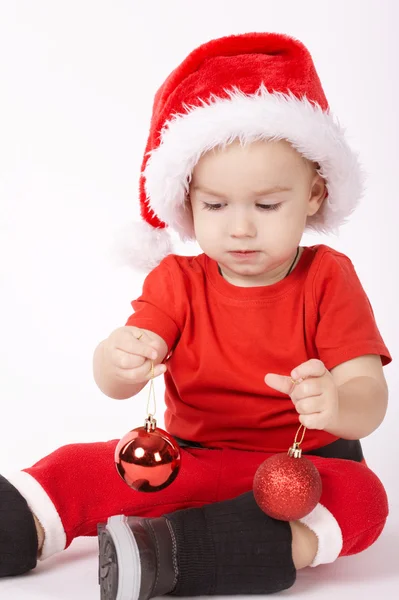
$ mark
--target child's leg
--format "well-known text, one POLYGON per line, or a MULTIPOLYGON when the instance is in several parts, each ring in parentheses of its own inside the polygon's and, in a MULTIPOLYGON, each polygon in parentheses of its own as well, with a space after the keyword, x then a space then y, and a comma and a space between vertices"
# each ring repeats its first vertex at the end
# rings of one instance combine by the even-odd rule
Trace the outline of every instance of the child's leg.
POLYGON ((374 543, 380 535, 385 525, 389 510, 386 492, 379 478, 363 463, 346 460, 334 459, 326 459, 313 456, 309 457, 318 469, 322 478, 323 488, 320 503, 313 512, 301 521, 316 532, 319 538, 319 550, 312 566, 316 566, 324 562, 330 562, 339 556, 345 556, 362 552, 374 543))
MULTIPOLYGON (((268 593, 288 588, 295 580, 293 570, 309 565, 315 566, 334 561, 337 557, 362 551, 375 541, 383 529, 388 510, 385 491, 379 479, 363 464, 348 460, 311 457, 321 474, 323 485, 321 501, 313 511, 299 522, 285 523, 271 519, 258 509, 251 491, 231 500, 219 502, 199 508, 180 510, 167 514, 161 519, 134 519, 125 521, 119 517, 113 517, 107 526, 100 525, 100 579, 103 600, 113 600, 126 597, 117 595, 118 588, 126 583, 122 573, 129 572, 131 580, 124 591, 130 600, 147 600, 153 596, 172 592, 176 595, 190 595, 268 593), (146 551, 146 561, 143 569, 142 548, 146 551), (160 547, 168 548, 160 555, 155 549, 160 547), (148 530, 148 534, 143 544, 143 530, 148 530), (129 542, 119 544, 120 535, 129 542), (158 533, 151 532, 153 520, 158 533), (157 588, 157 582, 162 582, 162 586, 157 588), (167 521, 172 527, 166 528, 167 521)), ((246 486, 253 478, 256 464, 262 462, 256 454, 228 450, 223 452, 223 469, 219 484, 218 500, 228 492, 237 491, 244 481, 246 486)))
POLYGON ((198 508, 179 510, 159 518, 111 517, 106 526, 99 525, 100 559, 99 578, 102 600, 148 600, 154 597, 171 593, 178 596, 261 594, 279 592, 292 586, 296 578, 296 571, 292 555, 292 536, 290 523, 273 519, 264 514, 255 502, 252 491, 233 499, 214 503, 198 508))
MULTIPOLYGON (((313 565, 331 562, 338 557, 361 552, 370 546, 380 535, 384 527, 388 514, 388 504, 386 492, 379 478, 362 462, 342 459, 307 456, 315 465, 319 471, 322 479, 322 495, 319 504, 312 513, 301 521, 314 531, 319 540, 319 550, 313 565)), ((248 485, 247 490, 252 488, 252 481, 257 466, 261 461, 262 453, 251 453, 228 449, 223 452, 223 467, 220 483, 219 500, 224 500, 223 489, 228 489, 236 496, 246 490, 240 488, 240 480, 248 485)))
MULTIPOLYGON (((120 478, 113 464, 113 454, 117 441, 95 444, 75 444, 61 448, 25 471, 8 477, 26 500, 31 510, 43 525, 45 536, 42 559, 68 546, 75 536, 96 534, 96 523, 106 521, 111 514, 120 514, 155 517, 187 507, 198 507, 221 500, 233 498, 251 489, 254 473, 261 462, 267 458, 267 454, 226 450, 212 450, 198 449, 182 450, 182 469, 174 483, 163 491, 151 494, 133 492, 120 478)), ((382 530, 387 514, 386 496, 381 483, 365 466, 351 461, 310 457, 319 469, 323 479, 323 494, 320 507, 304 521, 318 536, 319 550, 315 563, 329 562, 339 555, 359 552, 373 542, 382 530)), ((2 495, 0 492, 0 538, 2 533, 1 519, 6 518, 2 509, 2 495)))
MULTIPOLYGON (((289 557, 297 569, 308 565, 313 566, 332 562, 339 557, 361 552, 374 543, 383 530, 388 514, 387 496, 382 484, 376 475, 364 464, 349 460, 322 458, 313 456, 309 459, 317 466, 322 479, 322 494, 320 502, 312 512, 298 522, 290 523, 289 541, 290 557, 287 552, 287 536, 282 544, 283 522, 277 522, 256 510, 252 492, 242 495, 230 500, 196 509, 181 510, 165 516, 171 521, 177 548, 176 554, 179 573, 175 593, 183 596, 187 595, 266 593, 287 587, 291 577, 289 557), (212 566, 207 562, 206 555, 201 556, 201 549, 206 539, 214 549, 214 559, 212 566), (317 546, 313 537, 304 537, 303 524, 309 529, 317 539, 317 546), (279 570, 273 560, 276 556, 282 558, 279 570), (214 587, 207 587, 206 581, 217 581, 214 587), (198 575, 197 583, 193 584, 193 573, 198 575), (279 572, 285 573, 279 582, 278 577, 279 572)), ((248 461, 243 452, 240 462, 237 451, 225 451, 223 475, 221 483, 230 481, 237 473, 237 465, 248 461)))
MULTIPOLYGON (((24 471, 10 474, 4 484, 7 488, 7 498, 12 495, 13 500, 5 503, 5 493, 0 488, 0 540, 6 528, 2 525, 10 520, 9 508, 16 500, 21 512, 17 519, 24 520, 26 535, 36 538, 36 545, 40 544, 40 526, 38 540, 33 526, 35 522, 41 524, 45 535, 41 558, 45 558, 67 547, 75 537, 85 535, 97 535, 97 522, 106 521, 109 516, 116 513, 155 516, 184 507, 201 505, 215 501, 221 467, 221 450, 182 450, 182 464, 178 479, 165 489, 154 494, 134 492, 124 483, 116 471, 113 458, 117 439, 109 442, 90 444, 74 444, 62 447, 24 471)), ((0 546, 0 557, 12 547, 12 538, 5 538, 6 549, 0 546)), ((32 539, 28 545, 31 551, 32 539)), ((33 568, 36 562, 36 555, 33 562, 33 568)))

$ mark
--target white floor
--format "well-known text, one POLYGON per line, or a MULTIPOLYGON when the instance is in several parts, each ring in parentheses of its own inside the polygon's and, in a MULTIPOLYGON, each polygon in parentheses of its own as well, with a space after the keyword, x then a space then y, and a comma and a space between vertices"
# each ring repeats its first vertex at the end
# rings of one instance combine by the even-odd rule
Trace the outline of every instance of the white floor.
MULTIPOLYGON (((283 592, 281 596, 297 599, 348 600, 360 600, 376 598, 380 600, 392 600, 398 598, 399 584, 399 551, 398 540, 399 522, 391 521, 377 543, 361 555, 340 559, 334 564, 321 566, 314 569, 309 568, 299 572, 296 584, 290 590, 283 592)), ((99 600, 99 590, 97 582, 97 540, 93 538, 81 538, 74 541, 68 550, 41 563, 35 571, 21 577, 0 579, 0 598, 10 600, 99 600)))

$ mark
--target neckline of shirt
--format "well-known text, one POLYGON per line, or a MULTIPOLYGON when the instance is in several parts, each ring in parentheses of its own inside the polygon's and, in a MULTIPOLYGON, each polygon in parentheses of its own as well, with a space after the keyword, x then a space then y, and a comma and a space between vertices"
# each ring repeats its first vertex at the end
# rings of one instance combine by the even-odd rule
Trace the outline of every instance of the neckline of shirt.
POLYGON ((223 295, 234 300, 249 300, 270 299, 284 295, 300 281, 303 275, 308 269, 310 263, 314 257, 314 252, 312 247, 305 246, 301 255, 295 267, 288 276, 277 282, 268 286, 242 287, 233 285, 225 279, 219 272, 217 261, 214 260, 205 255, 205 266, 208 278, 214 288, 223 295))

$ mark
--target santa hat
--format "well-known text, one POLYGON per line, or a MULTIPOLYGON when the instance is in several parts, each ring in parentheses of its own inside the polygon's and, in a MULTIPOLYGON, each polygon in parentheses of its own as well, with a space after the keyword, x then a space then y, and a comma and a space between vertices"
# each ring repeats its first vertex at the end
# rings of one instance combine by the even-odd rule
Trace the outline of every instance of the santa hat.
POLYGON ((191 216, 186 200, 192 171, 201 156, 210 149, 237 139, 244 143, 262 139, 285 139, 306 158, 317 163, 326 183, 328 194, 320 210, 308 219, 307 228, 322 232, 336 231, 354 209, 362 193, 362 174, 356 155, 345 142, 344 131, 332 114, 309 52, 301 42, 287 35, 268 33, 250 33, 215 39, 198 47, 170 74, 155 96, 150 131, 143 162, 140 183, 140 210, 143 221, 130 228, 130 252, 133 265, 149 270, 155 266, 173 249, 167 227, 177 232, 183 241, 195 239, 191 216))

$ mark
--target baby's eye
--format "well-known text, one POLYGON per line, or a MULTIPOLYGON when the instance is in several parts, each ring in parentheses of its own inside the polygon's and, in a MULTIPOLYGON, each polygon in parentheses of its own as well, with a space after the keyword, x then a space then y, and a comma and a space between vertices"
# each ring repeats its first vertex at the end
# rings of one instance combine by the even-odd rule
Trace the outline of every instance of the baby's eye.
POLYGON ((262 204, 257 204, 257 206, 263 210, 268 211, 273 211, 278 209, 281 205, 281 203, 277 203, 275 204, 264 205, 262 204))
POLYGON ((203 205, 206 210, 217 210, 221 208, 222 206, 222 204, 213 204, 205 203, 204 201, 203 205))
MULTIPOLYGON (((281 203, 278 203, 274 204, 257 204, 256 206, 265 211, 274 211, 278 209, 280 207, 281 203)), ((224 206, 220 203, 216 204, 212 204, 203 202, 203 205, 204 209, 213 211, 214 210, 219 210, 224 206)))

